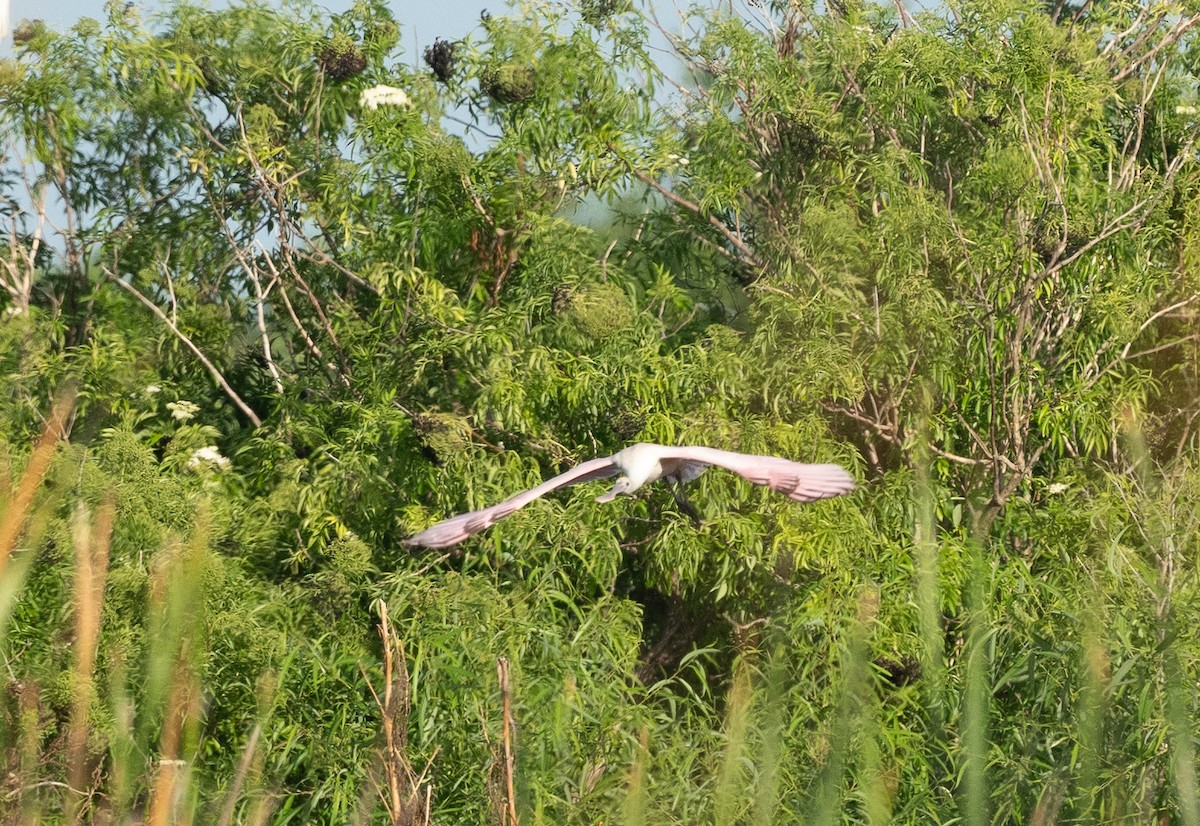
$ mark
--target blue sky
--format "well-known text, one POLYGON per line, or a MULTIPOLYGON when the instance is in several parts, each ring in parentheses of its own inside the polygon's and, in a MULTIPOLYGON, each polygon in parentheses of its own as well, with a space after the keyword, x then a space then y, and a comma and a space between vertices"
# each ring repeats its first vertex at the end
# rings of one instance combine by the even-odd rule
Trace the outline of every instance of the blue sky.
MULTIPOLYGON (((501 15, 508 9, 508 0, 440 0, 420 2, 413 0, 387 0, 401 29, 402 62, 421 68, 424 49, 438 37, 450 40, 460 39, 480 26, 480 13, 485 7, 501 15)), ((12 30, 23 19, 41 19, 52 29, 60 31, 68 29, 82 18, 90 17, 103 21, 106 17, 105 0, 0 0, 0 58, 13 55, 12 30), (8 12, 6 27, 4 17, 6 8, 8 12)), ((315 0, 314 5, 333 13, 345 12, 354 0, 315 0)), ((150 19, 167 4, 151 0, 140 0, 136 3, 144 18, 150 19)), ((229 0, 209 0, 207 5, 218 8, 230 5, 229 0)), ((55 216, 54 220, 61 222, 61 216, 55 216)), ((202 4, 206 0, 192 0, 202 4)))

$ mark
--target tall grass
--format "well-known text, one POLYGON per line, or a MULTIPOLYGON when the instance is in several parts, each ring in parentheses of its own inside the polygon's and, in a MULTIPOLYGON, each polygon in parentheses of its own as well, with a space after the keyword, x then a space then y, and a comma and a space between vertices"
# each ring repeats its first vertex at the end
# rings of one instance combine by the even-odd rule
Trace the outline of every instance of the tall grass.
POLYGON ((362 657, 343 701, 366 709, 376 733, 361 743, 357 803, 337 814, 288 805, 275 749, 309 760, 324 745, 295 730, 280 699, 281 674, 265 667, 253 689, 259 709, 232 740, 217 741, 207 730, 223 689, 204 664, 215 643, 205 606, 213 574, 207 510, 196 512, 191 534, 170 539, 154 553, 144 604, 145 656, 127 662, 117 646, 101 657, 113 538, 122 516, 112 498, 93 508, 43 486, 66 414, 60 406, 19 473, 5 470, 0 528, 0 647, 9 673, 3 733, 5 783, 0 823, 293 823, 316 815, 329 822, 416 824, 470 822, 464 811, 487 811, 496 824, 575 822, 864 823, 1127 822, 1200 824, 1196 774, 1196 662, 1194 574, 1197 536, 1193 488, 1145 479, 1115 488, 1146 551, 1138 555, 1124 532, 1096 539, 1109 561, 1089 571, 1072 594, 1055 592, 1068 578, 1002 557, 1012 552, 999 543, 954 540, 939 532, 933 489, 923 481, 913 486, 913 565, 908 581, 918 666, 910 685, 880 664, 887 590, 867 581, 845 598, 840 626, 822 625, 827 661, 817 663, 804 643, 769 629, 742 647, 724 673, 701 655, 689 659, 691 671, 623 695, 648 709, 639 726, 620 735, 618 751, 588 758, 582 778, 534 755, 570 753, 576 716, 596 713, 571 677, 548 696, 517 659, 496 658, 487 699, 475 708, 479 735, 489 744, 474 770, 493 781, 491 806, 456 803, 460 779, 442 772, 441 744, 420 743, 414 732, 461 730, 438 722, 439 707, 426 696, 453 661, 447 650, 407 644, 422 628, 394 623, 389 605, 407 601, 401 590, 374 604, 379 647, 362 657), (71 636, 69 715, 58 725, 48 721, 3 628, 26 591, 52 512, 66 508, 72 530, 70 599, 62 630, 71 636), (1030 605, 1069 627, 1054 639, 1028 632, 1030 605), (942 563, 965 554, 964 577, 952 581, 942 563), (550 728, 533 727, 543 704, 557 708, 550 728), (221 776, 208 768, 219 751, 233 769, 221 776))

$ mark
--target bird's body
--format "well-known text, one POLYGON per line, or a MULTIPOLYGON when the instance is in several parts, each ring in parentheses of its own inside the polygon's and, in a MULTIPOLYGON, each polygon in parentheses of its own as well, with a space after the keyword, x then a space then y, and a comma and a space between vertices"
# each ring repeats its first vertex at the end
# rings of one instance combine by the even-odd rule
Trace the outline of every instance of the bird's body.
POLYGON ((611 501, 620 494, 628 494, 660 478, 684 484, 694 479, 710 465, 723 467, 754 483, 766 485, 798 501, 806 502, 848 493, 855 488, 853 480, 839 465, 800 463, 778 457, 739 453, 698 446, 667 446, 640 442, 607 457, 592 459, 496 505, 460 515, 436 524, 407 540, 406 544, 437 548, 453 545, 486 528, 532 501, 558 488, 598 479, 620 475, 613 487, 596 499, 601 502, 611 501))
POLYGON ((620 472, 628 481, 622 490, 617 490, 617 486, 597 499, 602 502, 612 501, 619 493, 629 493, 660 479, 674 480, 683 483, 690 482, 701 474, 708 466, 704 463, 666 455, 664 447, 656 444, 640 443, 626 448, 609 457, 614 467, 614 473, 620 472))

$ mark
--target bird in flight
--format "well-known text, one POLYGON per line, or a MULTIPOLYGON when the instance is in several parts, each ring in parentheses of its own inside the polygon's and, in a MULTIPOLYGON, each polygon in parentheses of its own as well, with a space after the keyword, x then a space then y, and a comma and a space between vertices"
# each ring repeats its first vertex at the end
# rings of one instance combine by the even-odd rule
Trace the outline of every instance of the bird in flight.
MULTIPOLYGON (((808 502, 849 493, 856 487, 853 478, 841 467, 834 464, 805 464, 778 457, 734 452, 699 446, 668 446, 640 442, 610 456, 592 459, 495 505, 456 516, 438 523, 404 541, 408 545, 438 548, 452 546, 485 529, 531 502, 559 488, 612 476, 619 477, 609 491, 597 497, 598 502, 609 502, 621 494, 629 494, 647 484, 662 478, 681 486, 697 477, 709 466, 723 467, 756 484, 765 485, 797 501, 808 502)), ((698 522, 696 512, 677 494, 675 501, 698 522)))

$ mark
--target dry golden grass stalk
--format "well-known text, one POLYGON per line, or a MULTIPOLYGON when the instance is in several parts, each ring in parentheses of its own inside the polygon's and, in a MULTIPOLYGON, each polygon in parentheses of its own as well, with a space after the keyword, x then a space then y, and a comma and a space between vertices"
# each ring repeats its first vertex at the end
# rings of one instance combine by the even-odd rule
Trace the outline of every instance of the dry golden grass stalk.
POLYGON ((236 806, 247 777, 252 772, 257 773, 261 763, 261 752, 258 748, 258 742, 262 733, 262 725, 261 721, 255 724, 245 747, 232 784, 227 794, 218 826, 229 826, 233 821, 236 810, 236 806))
POLYGON ((202 587, 206 554, 207 521, 205 513, 198 514, 196 530, 187 546, 165 555, 151 582, 151 615, 161 618, 161 627, 153 647, 151 673, 162 668, 169 681, 159 746, 158 768, 151 793, 147 823, 156 826, 189 822, 194 813, 180 805, 187 795, 191 764, 202 714, 200 682, 197 663, 202 656, 204 601, 202 587))
POLYGON ((85 783, 90 770, 86 748, 89 731, 89 710, 94 693, 94 673, 115 509, 114 502, 108 501, 100 508, 93 523, 86 507, 80 503, 74 514, 75 556, 74 620, 75 624, 75 674, 68 742, 68 780, 73 799, 69 808, 74 811, 72 820, 79 821, 85 810, 83 796, 87 794, 85 783))
POLYGON ((151 826, 165 826, 187 821, 177 804, 183 796, 184 788, 181 777, 188 767, 188 761, 179 758, 186 728, 200 717, 200 693, 196 676, 183 651, 174 673, 167 708, 167 716, 163 726, 160 744, 160 758, 151 798, 147 823, 151 826))
POLYGON ((376 772, 372 772, 370 779, 389 816, 389 822, 394 826, 427 826, 431 821, 432 786, 426 778, 437 751, 418 776, 408 757, 408 727, 411 704, 410 680, 403 644, 394 634, 385 602, 379 601, 379 628, 384 660, 384 684, 382 698, 368 680, 368 686, 381 713, 383 736, 380 758, 383 780, 381 784, 376 772))
POLYGON ((74 389, 62 393, 55 402, 42 433, 37 442, 27 464, 0 517, 0 578, 2 578, 17 539, 25 523, 29 509, 51 462, 57 442, 66 436, 66 424, 74 407, 75 395, 74 389))
POLYGON ((502 657, 497 659, 497 675, 502 698, 503 728, 502 736, 506 801, 505 815, 502 821, 506 826, 517 826, 518 822, 515 795, 515 760, 512 744, 512 733, 514 725, 511 709, 511 698, 508 659, 502 657))

